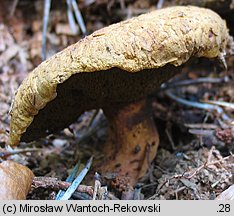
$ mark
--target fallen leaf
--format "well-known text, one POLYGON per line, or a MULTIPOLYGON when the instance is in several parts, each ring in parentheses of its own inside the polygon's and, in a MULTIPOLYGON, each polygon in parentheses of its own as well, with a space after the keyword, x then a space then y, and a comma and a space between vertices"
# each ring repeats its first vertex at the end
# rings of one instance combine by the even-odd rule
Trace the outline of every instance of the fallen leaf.
POLYGON ((12 161, 5 161, 0 164, 0 183, 1 181, 0 188, 0 200, 21 200, 26 199, 27 194, 30 189, 34 175, 30 169, 22 165, 12 161))
POLYGON ((234 184, 220 194, 217 198, 216 196, 216 200, 234 200, 234 184))

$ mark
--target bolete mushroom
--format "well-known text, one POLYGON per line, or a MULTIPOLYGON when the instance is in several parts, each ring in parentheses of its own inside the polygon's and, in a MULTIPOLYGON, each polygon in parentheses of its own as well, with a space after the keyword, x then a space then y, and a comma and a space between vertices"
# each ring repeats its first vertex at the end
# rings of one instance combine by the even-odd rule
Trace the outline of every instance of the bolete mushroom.
POLYGON ((181 70, 181 66, 188 61, 191 57, 224 58, 227 47, 232 41, 225 23, 218 14, 208 9, 191 6, 178 6, 151 12, 101 29, 70 46, 43 62, 29 74, 18 89, 12 106, 9 141, 9 145, 16 145, 21 141, 32 141, 62 129, 75 121, 84 111, 93 109, 102 108, 110 124, 109 136, 106 147, 108 154, 107 162, 98 167, 102 172, 115 172, 120 176, 129 179, 130 184, 134 184, 147 170, 149 164, 155 157, 159 141, 159 136, 153 122, 150 109, 150 102, 146 100, 147 96, 158 88, 161 84, 169 79, 181 70))

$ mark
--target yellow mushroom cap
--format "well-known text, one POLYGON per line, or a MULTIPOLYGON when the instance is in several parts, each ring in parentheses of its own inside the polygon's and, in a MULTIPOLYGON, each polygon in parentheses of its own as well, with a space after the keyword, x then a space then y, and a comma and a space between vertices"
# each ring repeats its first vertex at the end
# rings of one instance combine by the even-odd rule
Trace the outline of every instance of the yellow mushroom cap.
POLYGON ((20 140, 25 141, 30 141, 67 126, 74 121, 85 110, 102 107, 107 103, 114 103, 139 99, 150 93, 171 77, 178 71, 180 66, 187 62, 192 57, 203 57, 212 58, 224 56, 231 37, 228 32, 225 21, 217 14, 211 10, 192 6, 176 6, 155 11, 106 27, 97 31, 65 49, 43 62, 28 75, 19 88, 12 105, 9 144, 14 145, 18 144, 20 140))

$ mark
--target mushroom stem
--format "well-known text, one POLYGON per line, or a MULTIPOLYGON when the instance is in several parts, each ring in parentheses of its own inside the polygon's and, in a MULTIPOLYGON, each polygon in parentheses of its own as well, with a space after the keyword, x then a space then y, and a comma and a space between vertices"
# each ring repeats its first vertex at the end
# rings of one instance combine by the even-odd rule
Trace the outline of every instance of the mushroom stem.
POLYGON ((110 172, 115 172, 119 176, 127 178, 130 185, 134 185, 146 172, 149 167, 149 165, 155 157, 159 142, 159 136, 156 128, 151 114, 151 110, 149 105, 150 101, 145 99, 133 103, 127 104, 115 104, 113 110, 113 105, 107 106, 103 109, 106 116, 109 121, 110 126, 109 132, 109 136, 107 140, 105 148, 105 152, 108 157, 108 163, 102 164, 101 169, 101 173, 110 172))

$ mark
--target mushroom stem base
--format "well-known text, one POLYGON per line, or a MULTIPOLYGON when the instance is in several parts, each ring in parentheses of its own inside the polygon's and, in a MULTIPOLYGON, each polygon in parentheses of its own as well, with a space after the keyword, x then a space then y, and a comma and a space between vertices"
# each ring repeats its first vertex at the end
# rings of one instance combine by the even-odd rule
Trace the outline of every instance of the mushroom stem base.
POLYGON ((159 136, 152 118, 151 111, 148 100, 142 100, 129 104, 123 104, 112 107, 106 107, 103 109, 105 114, 109 121, 110 126, 108 139, 104 148, 105 155, 107 156, 108 160, 99 167, 101 173, 114 173, 123 180, 124 178, 128 184, 133 185, 147 172, 150 164, 155 157, 159 142, 159 136))

